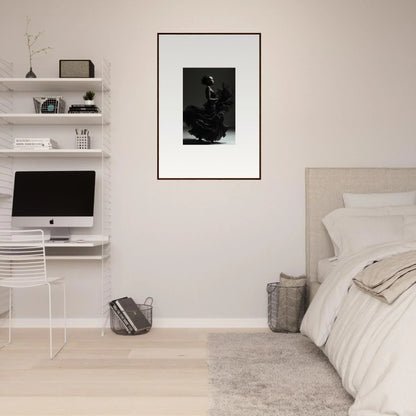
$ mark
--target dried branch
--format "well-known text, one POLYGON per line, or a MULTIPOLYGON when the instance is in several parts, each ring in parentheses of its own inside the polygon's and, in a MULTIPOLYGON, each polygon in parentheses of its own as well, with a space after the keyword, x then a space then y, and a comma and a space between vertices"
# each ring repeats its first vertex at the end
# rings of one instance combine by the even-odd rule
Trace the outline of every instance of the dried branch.
POLYGON ((49 50, 53 49, 53 48, 49 46, 37 50, 33 50, 32 48, 39 38, 44 32, 45 31, 41 31, 34 35, 30 34, 29 31, 29 27, 31 20, 27 15, 26 20, 26 31, 24 35, 27 44, 29 56, 30 68, 32 68, 32 57, 37 54, 42 53, 42 52, 46 54, 49 50))

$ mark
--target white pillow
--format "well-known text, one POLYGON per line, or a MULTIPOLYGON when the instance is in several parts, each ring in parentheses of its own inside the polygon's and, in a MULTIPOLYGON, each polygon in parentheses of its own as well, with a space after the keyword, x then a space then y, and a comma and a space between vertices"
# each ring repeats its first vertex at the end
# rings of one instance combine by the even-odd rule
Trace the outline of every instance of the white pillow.
POLYGON ((325 216, 322 221, 327 228, 332 224, 340 219, 344 217, 359 216, 365 217, 370 216, 384 216, 397 215, 412 216, 416 216, 416 205, 411 205, 409 206, 378 207, 374 208, 342 208, 336 209, 325 216))
MULTIPOLYGON (((342 208, 334 210, 323 218, 322 222, 327 230, 333 244, 335 256, 342 256, 348 254, 349 249, 359 247, 364 249, 365 244, 376 244, 391 241, 401 233, 402 239, 411 240, 416 240, 416 205, 411 206, 395 207, 365 208, 342 208), (383 217, 379 225, 381 228, 374 234, 374 238, 370 239, 361 236, 361 230, 356 239, 351 237, 351 233, 346 229, 345 223, 350 224, 352 230, 356 229, 355 225, 362 225, 362 230, 366 230, 365 220, 360 219, 355 222, 347 219, 356 217, 383 217), (401 226, 401 230, 392 233, 392 224, 385 218, 390 216, 403 216, 403 220, 401 226), (343 239, 343 233, 348 235, 343 239), (382 224, 385 220, 385 225, 382 224), (388 228, 385 231, 384 227, 388 228)), ((370 220, 370 224, 368 228, 373 228, 376 222, 370 220)), ((397 220, 393 220, 394 224, 398 224, 397 220)), ((372 231, 367 229, 367 233, 372 231)))
POLYGON ((408 191, 410 192, 386 193, 371 193, 367 194, 351 193, 343 193, 344 206, 347 208, 359 208, 380 207, 416 205, 416 191, 408 191))
POLYGON ((378 244, 404 240, 404 217, 400 215, 396 216, 377 216, 361 217, 359 216, 345 217, 338 223, 335 231, 331 235, 331 239, 336 250, 337 256, 342 257, 355 253, 364 248, 378 244))

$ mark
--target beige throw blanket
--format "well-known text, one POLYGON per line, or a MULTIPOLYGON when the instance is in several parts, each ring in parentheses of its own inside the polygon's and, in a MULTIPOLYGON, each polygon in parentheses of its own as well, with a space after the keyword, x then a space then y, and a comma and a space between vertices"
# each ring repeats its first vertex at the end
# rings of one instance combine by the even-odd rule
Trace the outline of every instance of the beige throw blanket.
POLYGON ((360 289, 373 296, 389 304, 393 302, 410 287, 416 283, 416 251, 411 251, 391 256, 369 266, 361 272, 357 274, 353 281, 360 289))

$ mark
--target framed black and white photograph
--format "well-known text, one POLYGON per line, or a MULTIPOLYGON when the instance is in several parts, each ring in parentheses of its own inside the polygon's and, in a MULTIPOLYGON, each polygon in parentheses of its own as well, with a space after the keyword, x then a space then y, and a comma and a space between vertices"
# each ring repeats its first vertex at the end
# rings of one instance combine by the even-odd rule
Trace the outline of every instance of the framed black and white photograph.
POLYGON ((198 33, 194 34, 176 33, 158 33, 158 179, 261 179, 260 81, 261 34, 257 33, 198 33))

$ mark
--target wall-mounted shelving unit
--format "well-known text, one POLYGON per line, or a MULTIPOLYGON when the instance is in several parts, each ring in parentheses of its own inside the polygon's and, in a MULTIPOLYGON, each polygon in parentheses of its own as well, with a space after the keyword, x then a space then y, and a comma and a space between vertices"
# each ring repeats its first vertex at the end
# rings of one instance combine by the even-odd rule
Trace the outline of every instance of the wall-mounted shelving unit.
MULTIPOLYGON (((83 241, 72 241, 65 243, 45 243, 47 261, 90 261, 99 262, 101 278, 101 314, 103 318, 102 334, 108 317, 108 305, 111 295, 111 246, 110 242, 111 226, 111 166, 110 162, 111 148, 110 116, 111 110, 111 70, 109 62, 103 60, 100 78, 38 78, 30 79, 13 77, 13 64, 0 59, 0 229, 11 228, 11 202, 15 164, 32 163, 37 159, 36 170, 70 170, 79 158, 88 163, 89 158, 97 169, 99 192, 99 196, 95 203, 99 224, 94 226, 95 233, 99 229, 99 234, 83 236, 83 241), (28 151, 14 150, 13 145, 16 129, 27 128, 58 129, 74 130, 70 126, 92 126, 100 132, 99 145, 91 149, 62 148, 42 151, 28 151), (79 114, 69 113, 49 114, 37 114, 29 112, 15 112, 14 97, 15 93, 32 100, 30 93, 53 95, 83 93, 90 89, 101 96, 101 113, 79 114)), ((0 313, 7 310, 8 299, 5 292, 0 292, 0 313)))

